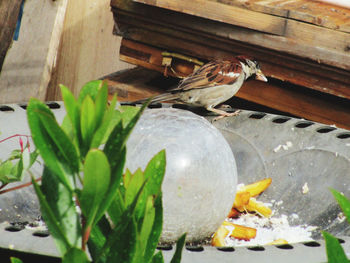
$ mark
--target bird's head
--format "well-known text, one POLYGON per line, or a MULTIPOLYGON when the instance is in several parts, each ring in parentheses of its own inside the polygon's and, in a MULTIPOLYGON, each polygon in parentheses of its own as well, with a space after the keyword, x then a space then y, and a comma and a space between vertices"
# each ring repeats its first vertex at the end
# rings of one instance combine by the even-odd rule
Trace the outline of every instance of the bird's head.
POLYGON ((246 75, 246 78, 251 77, 249 76, 255 75, 255 78, 258 80, 262 81, 267 82, 267 79, 261 71, 259 63, 254 58, 247 56, 242 55, 236 57, 241 63, 243 67, 243 69, 246 75))

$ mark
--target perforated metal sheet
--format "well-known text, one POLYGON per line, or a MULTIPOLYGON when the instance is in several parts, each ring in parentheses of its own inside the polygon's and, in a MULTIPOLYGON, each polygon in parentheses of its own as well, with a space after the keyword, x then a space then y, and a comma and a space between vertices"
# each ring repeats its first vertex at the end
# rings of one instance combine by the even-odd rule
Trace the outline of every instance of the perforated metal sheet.
MULTIPOLYGON (((299 220, 293 224, 307 223, 327 230, 336 235, 342 236, 345 241, 343 245, 346 251, 350 251, 349 228, 347 222, 341 222, 338 218, 340 210, 329 191, 329 186, 341 191, 350 197, 349 175, 350 167, 350 132, 346 130, 298 119, 275 115, 248 111, 242 111, 238 116, 222 119, 213 123, 223 134, 228 141, 235 156, 239 173, 239 182, 249 183, 268 176, 273 178, 273 182, 269 189, 259 198, 264 201, 283 200, 283 205, 275 208, 277 214, 288 214, 295 213, 299 215, 299 220), (302 194, 302 185, 308 184, 309 192, 302 194)), ((211 247, 204 247, 203 251, 184 250, 182 262, 241 262, 246 259, 255 262, 321 262, 326 261, 326 257, 324 244, 322 240, 317 242, 318 246, 299 244, 280 248, 275 246, 268 246, 260 249, 236 248, 232 251, 223 252, 211 247)), ((38 204, 31 188, 26 189, 0 196, 0 222, 7 221, 28 221, 35 220, 39 215, 38 204)), ((16 249, 32 253, 58 255, 51 237, 34 237, 29 230, 11 232, 4 230, 4 225, 0 227, 0 247, 16 249)), ((2 136, 18 133, 29 133, 26 121, 26 113, 24 108, 17 105, 2 105, 0 109, 0 123, 6 123, 1 127, 2 136)), ((58 119, 62 120, 65 112, 61 102, 53 104, 53 110, 58 119)), ((164 252, 165 258, 169 263, 173 250, 164 252)), ((15 145, 9 145, 0 149, 0 155, 9 149, 15 145)), ((159 104, 151 107, 169 107, 177 105, 159 104)), ((211 116, 206 117, 212 121, 211 116)), ((319 239, 320 235, 314 237, 319 239)))

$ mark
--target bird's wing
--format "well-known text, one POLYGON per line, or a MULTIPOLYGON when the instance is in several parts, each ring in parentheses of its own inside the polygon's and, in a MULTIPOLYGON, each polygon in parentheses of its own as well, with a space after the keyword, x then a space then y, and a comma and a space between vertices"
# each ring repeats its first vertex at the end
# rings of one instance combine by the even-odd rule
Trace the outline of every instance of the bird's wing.
POLYGON ((242 65, 238 60, 234 59, 233 60, 215 61, 210 62, 206 64, 200 68, 195 72, 181 81, 178 87, 171 90, 176 92, 189 90, 197 88, 204 88, 221 85, 229 85, 235 82, 242 72, 242 65))

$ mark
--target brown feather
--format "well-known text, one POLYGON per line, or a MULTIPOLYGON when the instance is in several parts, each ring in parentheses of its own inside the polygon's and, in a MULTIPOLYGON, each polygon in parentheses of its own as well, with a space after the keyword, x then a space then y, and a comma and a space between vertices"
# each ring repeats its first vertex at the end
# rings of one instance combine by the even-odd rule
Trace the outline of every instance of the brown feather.
POLYGON ((240 74, 242 73, 242 67, 239 60, 234 58, 230 60, 223 60, 221 61, 217 60, 206 64, 198 70, 187 77, 180 82, 179 86, 171 90, 171 92, 177 93, 177 92, 210 87, 214 86, 231 84, 235 82, 240 74))

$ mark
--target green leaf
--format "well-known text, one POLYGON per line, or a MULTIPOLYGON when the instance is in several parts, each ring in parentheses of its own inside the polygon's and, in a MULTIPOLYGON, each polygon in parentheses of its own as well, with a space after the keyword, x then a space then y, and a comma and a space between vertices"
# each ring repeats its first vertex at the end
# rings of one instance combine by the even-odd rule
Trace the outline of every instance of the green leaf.
MULTIPOLYGON (((84 177, 83 188, 81 192, 80 202, 81 208, 86 219, 86 226, 90 227, 94 222, 100 220, 96 216, 100 205, 109 187, 110 183, 110 167, 107 158, 104 153, 100 150, 96 149, 92 149, 87 154, 84 166, 84 177)), ((106 211, 101 211, 100 216, 101 216, 106 211)))
POLYGON ((126 141, 132 130, 136 124, 142 113, 147 105, 145 103, 140 109, 134 106, 136 113, 134 111, 132 117, 130 117, 130 120, 125 120, 125 115, 121 118, 124 118, 123 121, 124 125, 119 124, 114 128, 109 137, 104 148, 104 152, 105 152, 111 164, 112 167, 113 165, 113 161, 118 160, 118 157, 114 157, 116 156, 123 150, 125 145, 126 145, 126 141))
POLYGON ((133 214, 140 195, 144 187, 144 184, 137 194, 135 198, 131 204, 127 207, 123 213, 114 224, 116 225, 112 232, 109 236, 103 248, 101 249, 100 254, 97 258, 97 262, 103 262, 98 259, 103 259, 107 258, 107 262, 132 262, 135 253, 137 232, 133 214))
POLYGON ((95 103, 96 107, 96 126, 99 127, 104 117, 104 115, 106 111, 108 103, 108 88, 106 84, 107 83, 103 83, 97 94, 95 103))
POLYGON ((153 253, 154 255, 154 249, 153 252, 148 259, 145 257, 147 245, 150 241, 152 228, 155 218, 155 209, 153 206, 153 197, 149 196, 145 212, 143 216, 143 220, 139 222, 136 221, 138 229, 139 235, 137 253, 137 257, 138 259, 142 259, 146 262, 148 262, 151 260, 153 253))
MULTIPOLYGON (((99 253, 105 244, 108 236, 112 231, 112 230, 106 217, 104 215, 99 221, 92 229, 89 240, 88 241, 88 246, 89 252, 94 262, 96 262, 98 258, 99 254, 99 253)), ((107 262, 105 258, 100 258, 99 261, 102 262, 107 262)))
POLYGON ((120 180, 122 176, 124 165, 125 164, 126 152, 125 147, 119 157, 121 158, 117 166, 111 175, 110 185, 106 194, 105 195, 97 214, 97 218, 100 218, 110 206, 113 200, 117 194, 118 192, 117 190, 120 186, 120 180))
POLYGON ((81 145, 82 141, 80 129, 80 106, 78 102, 76 100, 74 96, 68 88, 63 85, 60 85, 61 91, 62 96, 67 114, 67 115, 70 120, 71 124, 73 128, 73 132, 79 145, 81 145))
POLYGON ((18 173, 13 170, 14 166, 12 162, 8 160, 3 162, 0 165, 0 182, 3 184, 7 184, 11 182, 19 181, 20 179, 17 174, 18 173))
POLYGON ((50 233, 53 237, 56 244, 62 255, 66 253, 69 249, 71 245, 68 240, 68 239, 63 230, 58 219, 55 214, 52 210, 49 203, 47 201, 39 186, 34 179, 33 177, 32 179, 32 183, 35 191, 40 203, 40 207, 41 209, 42 215, 49 229, 50 233))
MULTIPOLYGON (((77 246, 81 244, 81 233, 82 233, 80 221, 80 216, 76 209, 76 205, 73 199, 73 193, 63 185, 51 171, 46 168, 44 168, 42 179, 42 183, 40 188, 56 220, 70 244, 77 246)), ((63 256, 65 251, 65 247, 59 250, 61 251, 63 256)), ((49 222, 48 224, 47 222, 50 232, 52 227, 49 222)), ((46 220, 47 215, 43 212, 43 216, 46 220)))
POLYGON ((126 207, 123 196, 119 188, 116 195, 113 199, 109 207, 108 208, 108 214, 112 222, 118 222, 119 219, 122 214, 126 209, 126 207))
POLYGON ((158 194, 161 190, 161 185, 163 181, 165 173, 166 163, 166 157, 165 150, 162 150, 152 158, 148 164, 144 172, 144 176, 148 181, 146 188, 149 195, 154 195, 158 194))
POLYGON ((350 224, 350 203, 349 199, 348 199, 341 193, 333 189, 330 189, 330 190, 334 196, 342 210, 347 219, 347 220, 350 224))
POLYGON ((166 151, 162 150, 151 159, 148 164, 144 172, 144 177, 147 182, 144 191, 141 196, 137 208, 136 214, 136 218, 137 222, 142 222, 145 211, 146 205, 147 200, 150 195, 155 197, 161 193, 161 186, 165 173, 166 162, 165 157, 165 152, 166 151))
POLYGON ((81 105, 86 96, 90 96, 94 102, 95 100, 99 90, 103 85, 103 81, 101 80, 94 80, 85 84, 82 88, 79 94, 78 101, 81 105))
POLYGON ((10 256, 11 263, 23 263, 23 261, 17 258, 11 257, 10 256))
POLYGON ((90 262, 87 257, 86 253, 81 249, 80 248, 72 247, 67 251, 62 260, 62 263, 73 263, 77 262, 82 263, 86 263, 90 262))
POLYGON ((71 178, 68 177, 68 174, 79 171, 79 160, 74 146, 71 142, 68 137, 58 125, 52 112, 47 106, 38 100, 34 99, 31 99, 27 108, 27 113, 29 125, 34 143, 45 163, 49 169, 57 175, 62 182, 70 189, 72 189, 71 182, 71 178))
POLYGON ((185 244, 186 237, 186 233, 179 238, 176 244, 176 249, 172 259, 170 263, 180 263, 181 261, 182 251, 185 244))
POLYGON ((126 187, 125 198, 125 204, 127 205, 131 204, 137 194, 144 183, 145 182, 143 172, 142 173, 141 169, 138 169, 132 176, 130 181, 128 185, 128 187, 126 187))
POLYGON ((163 195, 159 194, 154 201, 154 205, 155 211, 152 228, 147 238, 147 243, 146 248, 144 253, 144 257, 147 261, 151 258, 155 251, 159 241, 160 235, 161 237, 163 222, 163 213, 162 200, 162 196, 163 195))
POLYGON ((120 109, 121 114, 123 122, 123 126, 126 127, 127 127, 130 122, 137 116, 140 110, 140 108, 139 107, 131 106, 121 106, 120 109))
POLYGON ((337 238, 333 237, 332 235, 327 232, 323 231, 322 233, 325 239, 326 243, 326 248, 328 260, 328 263, 343 263, 350 262, 347 258, 343 248, 340 244, 337 238))
POLYGON ((106 112, 102 121, 102 123, 97 129, 93 136, 93 138, 90 147, 92 148, 96 148, 100 146, 102 144, 106 143, 107 140, 110 134, 115 127, 120 121, 121 123, 121 116, 120 112, 116 111, 112 108, 110 106, 106 112))
POLYGON ((164 260, 163 255, 161 251, 158 251, 153 257, 151 262, 154 263, 164 263, 164 260))
POLYGON ((96 112, 95 105, 93 101, 90 96, 86 96, 82 104, 81 111, 81 120, 80 118, 81 124, 80 122, 81 128, 81 132, 83 143, 83 148, 82 155, 84 156, 87 151, 89 150, 91 141, 96 127, 96 112))

